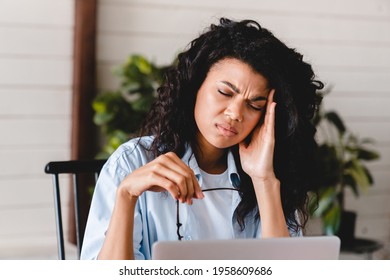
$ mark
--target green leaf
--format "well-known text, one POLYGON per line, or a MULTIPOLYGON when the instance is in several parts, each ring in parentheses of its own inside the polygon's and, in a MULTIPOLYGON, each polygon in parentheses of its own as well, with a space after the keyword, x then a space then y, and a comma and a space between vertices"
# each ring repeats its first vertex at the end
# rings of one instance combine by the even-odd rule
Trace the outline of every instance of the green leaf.
POLYGON ((141 56, 137 56, 135 62, 140 72, 146 75, 147 75, 151 74, 152 70, 152 66, 151 65, 145 58, 141 56))
POLYGON ((367 167, 363 166, 363 168, 367 177, 368 181, 369 181, 369 185, 373 185, 374 183, 374 179, 371 173, 367 167))
POLYGON ((106 112, 107 111, 107 107, 105 103, 106 102, 95 100, 92 104, 92 106, 95 112, 100 113, 106 112))
POLYGON ((140 91, 141 86, 139 82, 140 81, 128 81, 122 84, 122 89, 124 92, 135 93, 140 91))
POLYGON ((356 183, 361 189, 365 190, 369 187, 370 183, 370 181, 362 164, 358 160, 354 159, 353 158, 350 162, 351 164, 345 169, 344 174, 350 175, 354 179, 356 183))
POLYGON ((316 193, 314 192, 308 192, 308 207, 310 215, 314 217, 314 214, 318 207, 318 197, 316 193))
POLYGON ((110 113, 106 113, 102 112, 103 113, 98 113, 94 115, 93 120, 96 125, 104 125, 106 124, 113 119, 114 115, 115 114, 110 113))
POLYGON ((353 191, 354 194, 357 198, 359 195, 359 191, 356 180, 355 181, 354 177, 349 174, 344 174, 343 177, 343 181, 345 186, 350 186, 353 191))
POLYGON ((340 226, 341 216, 341 209, 339 204, 334 204, 333 206, 326 214, 323 218, 323 222, 324 230, 326 235, 334 235, 338 230, 340 226))
POLYGON ((337 192, 335 188, 333 187, 328 187, 319 194, 318 208, 314 211, 313 216, 316 217, 320 217, 324 215, 329 209, 337 198, 337 192))
POLYGON ((150 110, 151 106, 155 99, 153 95, 149 94, 151 95, 146 95, 139 99, 134 101, 132 104, 132 108, 136 111, 141 112, 147 112, 150 110))
POLYGON ((379 154, 377 152, 368 150, 366 149, 360 148, 359 150, 358 148, 358 153, 357 158, 360 159, 369 161, 379 159, 379 154))
POLYGON ((340 134, 342 135, 346 132, 346 128, 343 121, 342 120, 336 112, 332 111, 328 112, 324 115, 325 119, 326 119, 335 126, 340 134))
POLYGON ((361 144, 371 144, 375 143, 375 140, 371 138, 362 138, 360 141, 361 144))

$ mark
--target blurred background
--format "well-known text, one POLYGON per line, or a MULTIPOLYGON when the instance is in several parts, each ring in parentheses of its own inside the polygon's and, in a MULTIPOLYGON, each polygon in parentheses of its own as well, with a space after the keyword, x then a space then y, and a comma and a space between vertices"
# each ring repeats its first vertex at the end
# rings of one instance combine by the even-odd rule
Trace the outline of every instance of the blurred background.
MULTIPOLYGON (((130 54, 140 54, 156 65, 164 66, 171 63, 177 53, 185 48, 188 43, 212 23, 216 23, 221 16, 238 20, 250 18, 256 20, 288 45, 304 54, 304 59, 313 65, 315 72, 331 92, 325 96, 323 106, 327 110, 335 110, 354 134, 360 137, 370 137, 376 141, 369 147, 377 151, 381 158, 366 164, 373 178, 373 184, 357 197, 347 188, 345 196, 345 208, 357 212, 355 236, 381 242, 384 246, 372 254, 374 259, 390 259, 390 59, 390 1, 386 0, 240 0, 191 1, 187 0, 0 0, 0 259, 57 259, 57 254, 52 185, 51 177, 43 172, 46 162, 91 157, 100 150, 101 137, 96 126, 84 127, 78 116, 84 112, 91 112, 92 104, 84 103, 79 111, 75 111, 75 99, 83 95, 80 78, 87 76, 89 97, 120 88, 120 80, 113 73, 113 69, 126 61, 130 54), (93 57, 90 67, 80 64, 85 54, 80 51, 80 39, 87 45, 88 56, 93 57), (76 150, 82 140, 89 143, 89 156, 76 150), (84 35, 80 32, 84 24, 94 27, 84 35), (87 13, 81 7, 91 7, 87 13), (84 137, 80 130, 89 133, 84 137)), ((322 233, 317 219, 313 219, 309 234, 322 233)), ((345 258, 361 258, 360 254, 344 254, 345 258)), ((63 199, 68 199, 69 189, 63 189, 63 199)))

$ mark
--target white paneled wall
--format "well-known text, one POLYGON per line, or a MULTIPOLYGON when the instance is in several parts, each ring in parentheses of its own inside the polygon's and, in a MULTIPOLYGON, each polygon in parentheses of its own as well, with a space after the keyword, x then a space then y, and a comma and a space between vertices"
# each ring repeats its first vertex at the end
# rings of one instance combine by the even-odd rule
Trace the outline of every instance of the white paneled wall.
MULTIPOLYGON (((98 89, 102 90, 115 88, 119 83, 112 74, 113 67, 123 62, 129 54, 140 53, 160 64, 170 63, 178 52, 211 23, 216 23, 218 18, 223 16, 239 19, 251 18, 257 20, 289 45, 304 53, 305 59, 312 63, 321 80, 333 87, 333 91, 325 100, 325 106, 339 111, 346 121, 348 126, 361 136, 368 136, 376 139, 375 148, 381 152, 381 160, 370 164, 375 180, 375 186, 358 200, 348 195, 347 206, 359 212, 356 236, 380 239, 387 246, 375 255, 376 258, 390 258, 390 209, 387 202, 390 198, 390 94, 389 86, 390 74, 390 0, 277 0, 213 0, 100 0, 98 11, 98 89)), ((27 258, 29 250, 35 250, 34 258, 56 253, 54 221, 52 202, 51 179, 43 173, 44 164, 50 160, 69 158, 70 141, 72 54, 74 0, 0 0, 0 235, 0 258, 19 258, 22 252, 27 258)))
POLYGON ((219 17, 224 16, 239 19, 251 18, 257 20, 289 45, 296 48, 303 53, 306 60, 312 63, 320 79, 333 87, 332 93, 324 99, 325 108, 337 110, 352 130, 363 137, 367 136, 376 139, 375 147, 381 154, 381 159, 369 165, 374 175, 375 185, 369 192, 356 199, 350 194, 347 200, 347 208, 359 211, 356 236, 379 239, 386 244, 385 249, 376 253, 375 258, 390 258, 390 226, 390 182, 390 101, 390 0, 333 0, 323 1, 301 0, 247 0, 237 1, 229 0, 199 1, 181 0, 100 0, 98 19, 98 86, 100 90, 111 89, 118 85, 118 81, 112 74, 112 69, 123 62, 129 54, 140 53, 160 64, 166 64, 197 35, 211 23, 216 23, 219 17))
MULTIPOLYGON (((43 172, 45 164, 50 160, 69 159, 70 151, 71 99, 74 0, 1 0, 0 5, 0 157, 0 259, 19 258, 56 258, 55 226, 51 177, 43 172)), ((63 196, 69 194, 65 189, 63 196)))

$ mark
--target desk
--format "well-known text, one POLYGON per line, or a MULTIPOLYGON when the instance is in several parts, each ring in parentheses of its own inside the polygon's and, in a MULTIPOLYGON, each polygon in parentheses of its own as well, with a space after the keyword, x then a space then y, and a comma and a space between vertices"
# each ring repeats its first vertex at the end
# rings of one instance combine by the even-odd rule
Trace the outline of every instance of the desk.
POLYGON ((378 250, 383 247, 383 246, 384 245, 377 241, 369 239, 367 239, 355 238, 350 241, 342 241, 341 244, 341 252, 352 253, 362 254, 366 254, 366 258, 368 259, 372 259, 372 253, 378 250))

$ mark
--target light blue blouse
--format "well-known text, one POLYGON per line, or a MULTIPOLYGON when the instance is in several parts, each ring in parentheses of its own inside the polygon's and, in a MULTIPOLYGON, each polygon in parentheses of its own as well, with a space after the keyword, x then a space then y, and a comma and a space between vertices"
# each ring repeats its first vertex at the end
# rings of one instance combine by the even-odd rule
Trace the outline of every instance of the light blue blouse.
MULTIPOLYGON (((88 218, 81 255, 81 259, 96 259, 103 244, 115 201, 116 189, 127 175, 133 171, 151 161, 150 155, 144 147, 149 147, 153 139, 152 137, 144 137, 133 139, 119 147, 111 156, 103 167, 96 185, 88 218)), ((260 238, 261 226, 259 220, 254 220, 254 213, 246 217, 245 231, 241 230, 236 220, 234 212, 240 200, 239 192, 229 190, 230 205, 225 203, 223 211, 229 218, 221 222, 214 214, 207 210, 215 206, 212 199, 194 200, 198 207, 193 207, 186 204, 180 204, 180 221, 183 225, 180 230, 184 240, 199 239, 254 238, 260 238), (206 221, 201 224, 213 223, 213 233, 206 227, 197 227, 199 220, 206 221), (200 211, 202 202, 204 206, 205 211, 200 211), (219 231, 215 232, 216 227, 219 231)), ((169 193, 159 193, 146 191, 138 199, 135 211, 134 230, 133 238, 134 254, 136 259, 151 259, 151 249, 154 242, 164 240, 177 240, 176 225, 176 202, 169 193)), ((232 153, 230 151, 227 158, 229 182, 230 186, 214 186, 217 187, 239 187, 239 177, 232 153)), ((182 159, 194 172, 202 189, 202 176, 196 160, 189 145, 182 159)))

